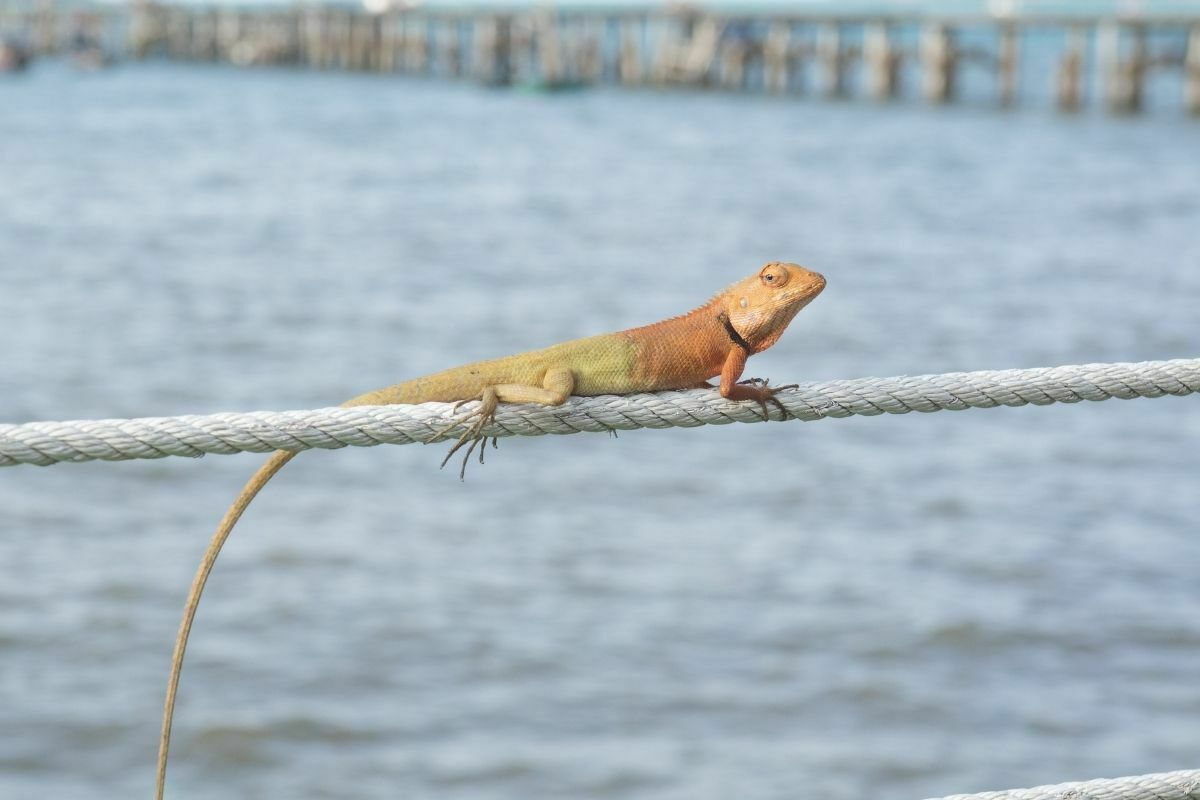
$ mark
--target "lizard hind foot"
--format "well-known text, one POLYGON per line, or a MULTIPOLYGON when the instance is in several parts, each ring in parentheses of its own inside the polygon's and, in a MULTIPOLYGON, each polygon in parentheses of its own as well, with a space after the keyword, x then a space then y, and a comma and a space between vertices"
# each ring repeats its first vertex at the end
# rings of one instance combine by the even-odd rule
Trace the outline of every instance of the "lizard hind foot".
MULTIPOLYGON (((465 470, 471 455, 479 445, 479 462, 483 464, 488 436, 482 435, 482 429, 495 420, 495 410, 499 403, 494 389, 489 388, 483 391, 479 397, 461 401, 455 404, 454 410, 477 398, 481 403, 480 408, 457 420, 437 433, 436 436, 441 436, 460 425, 465 425, 470 419, 475 418, 466 428, 449 450, 441 463, 439 468, 444 468, 454 454, 465 446, 467 447, 460 470, 460 480, 465 480, 465 470)), ((496 437, 491 437, 493 441, 493 448, 497 448, 496 437)))

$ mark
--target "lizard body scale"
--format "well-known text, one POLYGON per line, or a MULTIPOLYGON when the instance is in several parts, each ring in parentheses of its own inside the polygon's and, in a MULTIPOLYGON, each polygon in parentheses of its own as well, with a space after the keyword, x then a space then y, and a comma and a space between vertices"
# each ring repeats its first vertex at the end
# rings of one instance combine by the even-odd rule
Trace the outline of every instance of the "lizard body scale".
MULTIPOLYGON (((345 402, 344 406, 480 401, 480 408, 469 415, 473 420, 445 458, 469 442, 468 454, 484 438, 480 433, 500 402, 560 405, 571 395, 588 396, 682 389, 708 385, 708 379, 720 376, 719 393, 728 399, 757 401, 765 410, 775 391, 762 381, 739 382, 748 357, 775 344, 795 315, 824 289, 825 278, 796 264, 773 262, 714 296, 709 302, 688 313, 642 327, 568 341, 539 350, 464 365, 364 394, 345 402)), ((278 450, 247 482, 218 525, 191 584, 173 652, 163 716, 156 773, 156 798, 162 800, 175 701, 188 638, 203 589, 223 544, 256 494, 296 453, 278 450)))

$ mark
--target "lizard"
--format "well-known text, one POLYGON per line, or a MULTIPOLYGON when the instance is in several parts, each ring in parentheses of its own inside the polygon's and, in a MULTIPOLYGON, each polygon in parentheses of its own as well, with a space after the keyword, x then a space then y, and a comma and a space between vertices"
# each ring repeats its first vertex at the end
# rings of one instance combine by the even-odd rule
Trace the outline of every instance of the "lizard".
MULTIPOLYGON (((780 390, 757 378, 740 382, 748 357, 774 345, 798 312, 825 288, 824 276, 792 263, 772 262, 712 297, 707 303, 687 313, 642 327, 568 341, 543 349, 464 365, 363 394, 342 404, 350 406, 452 402, 456 409, 473 400, 480 406, 438 433, 434 440, 461 424, 465 429, 442 462, 442 466, 464 445, 463 471, 475 445, 486 444, 485 430, 500 403, 529 403, 558 407, 571 395, 591 396, 710 387, 708 380, 719 375, 719 393, 729 400, 758 402, 766 420, 769 401, 788 414, 774 395, 780 390)), ((160 737, 156 777, 156 798, 162 800, 174 709, 184 655, 200 597, 223 544, 250 503, 271 478, 297 454, 293 452, 277 451, 247 482, 222 519, 208 545, 189 590, 172 657, 160 737)))

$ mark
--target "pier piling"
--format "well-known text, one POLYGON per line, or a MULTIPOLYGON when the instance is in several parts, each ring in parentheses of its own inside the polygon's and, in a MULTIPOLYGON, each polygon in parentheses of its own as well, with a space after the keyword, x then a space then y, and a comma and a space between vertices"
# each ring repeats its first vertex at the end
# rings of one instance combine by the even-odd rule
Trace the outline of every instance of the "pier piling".
POLYGON ((817 59, 821 66, 818 90, 821 95, 827 98, 843 98, 846 94, 846 55, 842 48, 841 23, 831 21, 822 23, 818 28, 816 49, 817 59))
POLYGON ((894 46, 889 25, 884 22, 874 22, 867 25, 864 31, 863 54, 867 76, 869 93, 873 100, 882 101, 894 99, 899 93, 899 76, 902 56, 900 50, 894 46))
POLYGON ((1193 116, 1200 116, 1200 23, 1191 26, 1184 63, 1185 76, 1184 83, 1184 102, 1186 110, 1193 116))
POLYGON ((926 24, 921 36, 920 51, 923 74, 923 93, 927 101, 934 104, 943 104, 953 100, 955 92, 955 76, 957 61, 953 31, 946 24, 936 23, 926 24))
POLYGON ((1145 73, 1145 28, 1139 25, 1127 25, 1110 21, 1102 24, 1098 31, 1097 46, 1099 63, 1104 74, 1107 108, 1115 114, 1130 114, 1140 111, 1143 106, 1143 80, 1145 73), (1126 38, 1128 41, 1128 53, 1123 52, 1126 38))
POLYGON ((1004 23, 1000 28, 996 63, 997 71, 998 103, 1003 107, 1011 107, 1016 103, 1018 90, 1018 72, 1020 40, 1016 26, 1011 23, 1004 23))
POLYGON ((1075 112, 1080 110, 1082 103, 1084 60, 1087 41, 1086 31, 1078 26, 1073 26, 1067 31, 1065 49, 1060 61, 1056 78, 1056 102, 1059 110, 1065 112, 1075 112))

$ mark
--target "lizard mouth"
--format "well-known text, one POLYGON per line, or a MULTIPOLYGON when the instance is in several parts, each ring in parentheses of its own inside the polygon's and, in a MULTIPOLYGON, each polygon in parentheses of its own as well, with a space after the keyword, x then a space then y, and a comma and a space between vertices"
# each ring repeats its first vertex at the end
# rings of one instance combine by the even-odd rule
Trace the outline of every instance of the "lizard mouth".
POLYGON ((827 282, 825 278, 822 274, 815 272, 809 272, 810 279, 806 290, 813 296, 819 294, 825 287, 827 282))
POLYGON ((808 279, 802 284, 794 289, 789 299, 801 302, 801 308, 822 292, 826 285, 826 279, 820 273, 810 272, 805 277, 808 279))

